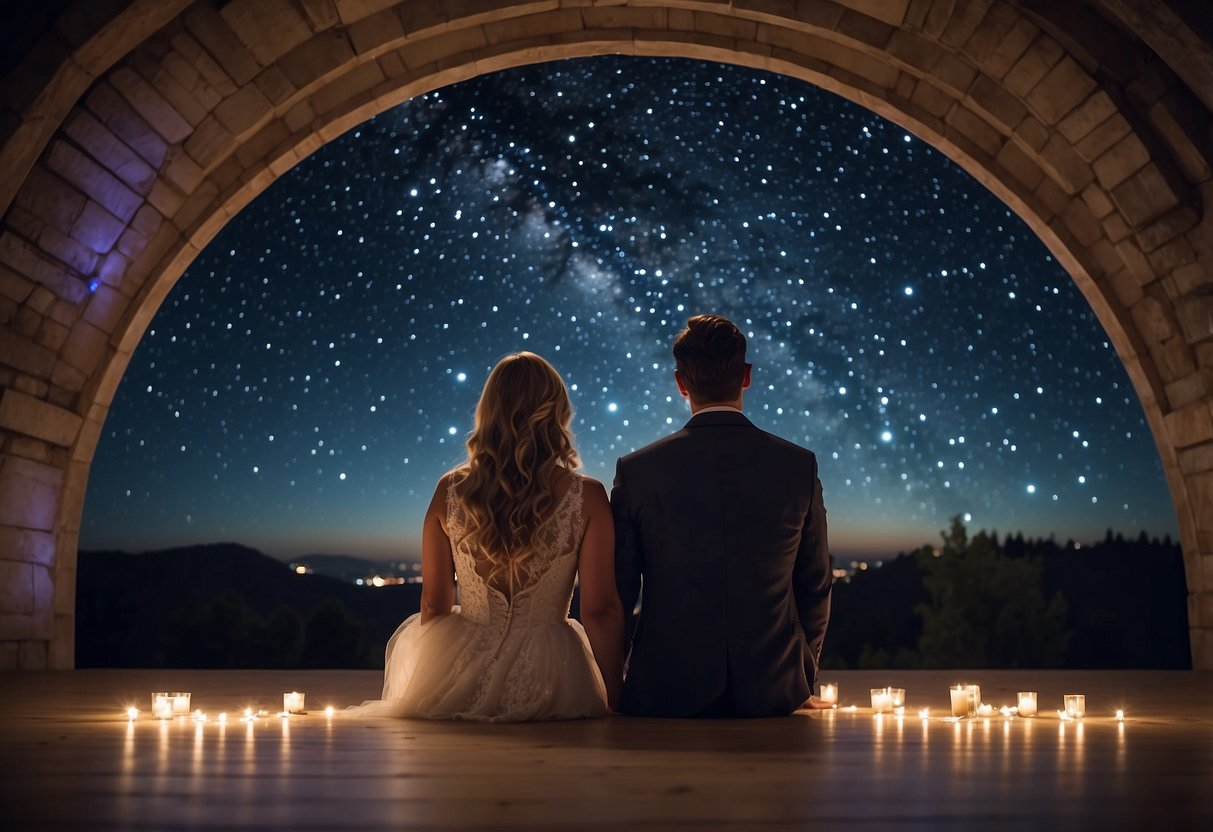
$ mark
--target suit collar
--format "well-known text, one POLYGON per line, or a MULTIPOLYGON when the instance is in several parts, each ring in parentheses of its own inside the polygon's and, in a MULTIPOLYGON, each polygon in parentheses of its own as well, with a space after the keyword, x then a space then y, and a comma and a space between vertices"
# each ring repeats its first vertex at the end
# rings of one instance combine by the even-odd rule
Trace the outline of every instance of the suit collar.
POLYGON ((743 413, 735 411, 714 411, 710 412, 702 412, 694 414, 684 427, 690 429, 702 427, 735 426, 752 426, 751 422, 743 413))

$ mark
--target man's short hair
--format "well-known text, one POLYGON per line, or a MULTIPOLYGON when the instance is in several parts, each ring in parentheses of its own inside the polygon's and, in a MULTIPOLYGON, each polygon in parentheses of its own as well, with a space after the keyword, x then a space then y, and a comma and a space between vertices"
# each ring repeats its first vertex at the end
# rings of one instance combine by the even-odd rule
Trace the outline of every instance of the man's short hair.
POLYGON ((704 314, 692 317, 674 341, 673 352, 677 368, 693 399, 698 403, 734 401, 741 393, 746 365, 746 337, 730 320, 716 315, 704 314))

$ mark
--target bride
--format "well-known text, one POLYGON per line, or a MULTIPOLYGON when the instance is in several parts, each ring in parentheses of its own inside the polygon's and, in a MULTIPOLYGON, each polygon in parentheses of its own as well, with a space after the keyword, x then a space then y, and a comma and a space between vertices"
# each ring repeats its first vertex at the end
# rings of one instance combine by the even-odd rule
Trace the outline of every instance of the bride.
POLYGON ((388 642, 382 700, 369 702, 354 710, 359 714, 487 721, 528 721, 602 716, 613 706, 622 680, 623 612, 615 584, 613 520, 606 492, 599 482, 576 473, 579 462, 570 431, 572 410, 565 385, 555 369, 539 355, 524 352, 504 357, 491 372, 478 404, 466 462, 441 477, 423 523, 421 611, 405 620, 388 642), (568 617, 575 576, 579 580, 582 625, 568 617))

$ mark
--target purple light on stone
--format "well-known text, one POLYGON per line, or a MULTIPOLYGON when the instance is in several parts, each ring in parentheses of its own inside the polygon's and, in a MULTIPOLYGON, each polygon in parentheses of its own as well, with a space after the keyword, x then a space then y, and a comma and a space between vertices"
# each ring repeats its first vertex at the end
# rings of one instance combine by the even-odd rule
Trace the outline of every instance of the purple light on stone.
POLYGON ((89 293, 94 293, 99 287, 102 281, 98 278, 93 278, 88 282, 87 286, 89 293))

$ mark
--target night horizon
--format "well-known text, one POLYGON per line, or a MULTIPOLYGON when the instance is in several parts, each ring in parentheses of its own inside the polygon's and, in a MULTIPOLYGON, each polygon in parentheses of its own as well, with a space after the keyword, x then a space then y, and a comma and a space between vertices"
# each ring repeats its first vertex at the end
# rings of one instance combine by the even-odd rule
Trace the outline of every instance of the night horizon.
POLYGON ((527 348, 551 360, 570 385, 585 472, 610 484, 615 458, 672 431, 689 416, 673 385, 669 343, 689 315, 709 310, 731 317, 747 332, 755 375, 745 409, 756 424, 817 451, 830 518, 831 549, 840 557, 880 557, 937 542, 950 517, 966 516, 970 528, 1092 542, 1106 531, 1177 537, 1174 513, 1152 437, 1123 367, 1078 289, 1016 215, 937 151, 870 112, 802 82, 766 73, 692 61, 603 58, 529 67, 486 76, 409 101, 331 142, 273 185, 226 226, 175 286, 145 335, 119 388, 93 464, 80 547, 140 550, 231 539, 283 559, 328 552, 385 560, 417 557, 418 525, 437 477, 460 460, 480 385, 501 354, 527 348), (536 130, 542 112, 555 128, 536 130))

